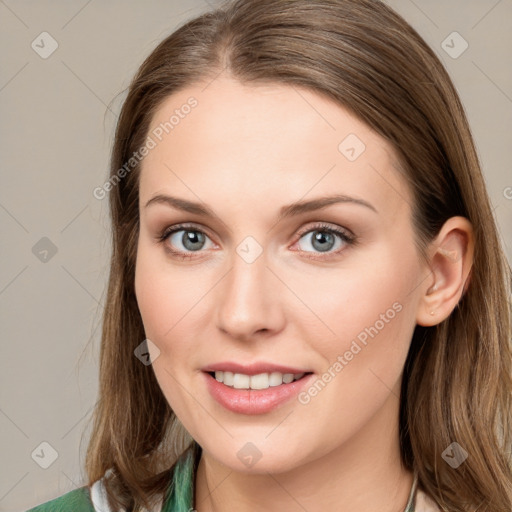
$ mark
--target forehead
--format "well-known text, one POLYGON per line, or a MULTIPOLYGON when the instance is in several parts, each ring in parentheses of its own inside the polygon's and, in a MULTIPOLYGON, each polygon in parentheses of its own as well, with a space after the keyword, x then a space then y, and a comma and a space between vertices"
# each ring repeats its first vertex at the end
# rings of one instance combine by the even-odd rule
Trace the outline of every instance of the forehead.
POLYGON ((197 200, 194 194, 207 202, 207 198, 223 200, 247 198, 257 204, 258 199, 283 203, 295 201, 306 195, 313 196, 334 192, 348 194, 369 200, 378 208, 395 210, 410 206, 411 199, 404 180, 397 170, 394 150, 390 144, 346 109, 328 98, 310 90, 284 84, 244 85, 230 78, 220 77, 209 83, 194 84, 168 97, 154 115, 148 133, 156 145, 142 161, 140 191, 141 201, 153 194, 179 189, 188 198, 197 200))

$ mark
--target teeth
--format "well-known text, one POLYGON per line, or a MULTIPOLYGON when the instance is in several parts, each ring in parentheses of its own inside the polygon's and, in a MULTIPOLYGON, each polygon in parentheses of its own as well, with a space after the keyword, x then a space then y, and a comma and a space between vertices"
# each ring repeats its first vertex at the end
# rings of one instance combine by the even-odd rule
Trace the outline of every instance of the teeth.
POLYGON ((246 389, 250 387, 250 376, 236 373, 234 375, 233 387, 236 389, 246 389))
POLYGON ((283 382, 283 374, 282 374, 278 372, 272 372, 269 377, 269 386, 277 386, 282 384, 283 382))
MULTIPOLYGON (((222 372, 224 373, 223 378, 223 380, 221 376, 222 381, 221 379, 220 382, 224 382, 225 384, 229 386, 233 386, 234 380, 234 374, 231 372, 222 372)), ((216 379, 217 377, 217 371, 216 373, 216 379)))
POLYGON ((216 380, 236 389, 251 389, 260 390, 285 384, 290 383, 301 378, 305 375, 304 373, 294 374, 283 374, 279 372, 263 373, 251 376, 243 374, 224 371, 215 371, 215 378, 216 380))
POLYGON ((293 381, 294 379, 294 375, 292 374, 284 374, 283 377, 283 383, 289 383, 293 381))
POLYGON ((267 389, 269 386, 269 374, 264 373, 262 374, 255 375, 250 377, 250 388, 253 389, 267 389))

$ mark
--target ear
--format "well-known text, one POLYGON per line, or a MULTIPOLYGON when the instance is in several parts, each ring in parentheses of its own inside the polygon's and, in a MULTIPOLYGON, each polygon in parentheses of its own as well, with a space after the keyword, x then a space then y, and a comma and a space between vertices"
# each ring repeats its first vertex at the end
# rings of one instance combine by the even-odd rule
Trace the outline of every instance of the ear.
POLYGON ((428 264, 431 273, 430 278, 425 280, 417 311, 417 324, 424 326, 432 326, 438 324, 447 318, 456 307, 466 289, 470 279, 470 271, 473 265, 474 243, 473 229, 469 220, 458 215, 447 220, 436 237, 428 246, 428 264))

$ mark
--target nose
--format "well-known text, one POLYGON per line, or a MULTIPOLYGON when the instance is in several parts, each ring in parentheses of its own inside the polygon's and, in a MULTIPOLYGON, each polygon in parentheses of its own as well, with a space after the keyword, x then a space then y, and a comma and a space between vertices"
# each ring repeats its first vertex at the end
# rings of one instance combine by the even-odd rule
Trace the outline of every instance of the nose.
POLYGON ((283 285, 267 265, 267 261, 263 252, 253 263, 248 263, 242 258, 235 254, 233 258, 233 266, 217 288, 217 326, 223 332, 238 340, 248 341, 258 336, 268 336, 276 333, 283 329, 285 321, 283 313, 284 309, 279 297, 284 293, 283 285))

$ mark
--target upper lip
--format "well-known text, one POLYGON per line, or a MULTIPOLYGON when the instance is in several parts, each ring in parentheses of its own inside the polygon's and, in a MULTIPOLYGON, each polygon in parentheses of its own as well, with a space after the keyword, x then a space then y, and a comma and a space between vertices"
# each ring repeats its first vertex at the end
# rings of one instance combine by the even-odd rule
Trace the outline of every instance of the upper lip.
POLYGON ((276 364, 268 362, 258 362, 245 365, 234 362, 226 361, 208 365, 202 368, 202 371, 206 372, 225 371, 253 376, 251 375, 258 375, 256 374, 278 372, 284 374, 291 374, 308 373, 311 371, 306 369, 276 364))

